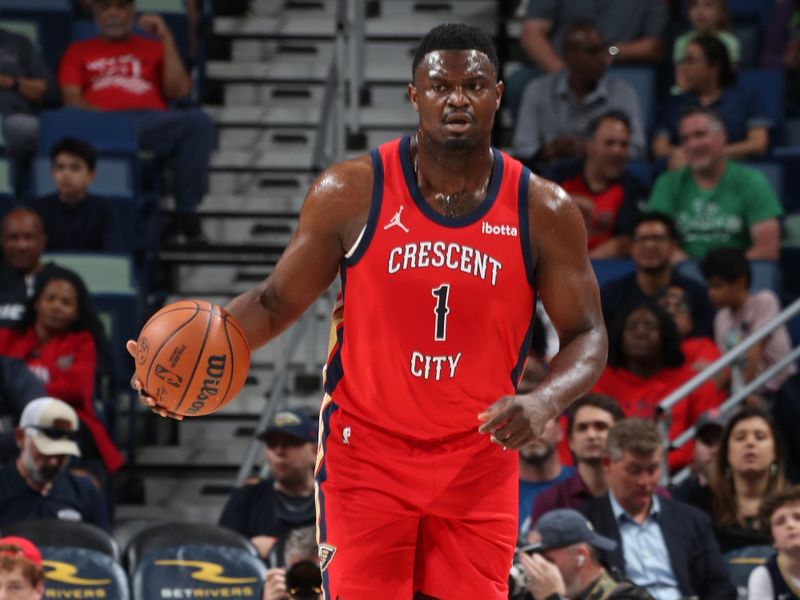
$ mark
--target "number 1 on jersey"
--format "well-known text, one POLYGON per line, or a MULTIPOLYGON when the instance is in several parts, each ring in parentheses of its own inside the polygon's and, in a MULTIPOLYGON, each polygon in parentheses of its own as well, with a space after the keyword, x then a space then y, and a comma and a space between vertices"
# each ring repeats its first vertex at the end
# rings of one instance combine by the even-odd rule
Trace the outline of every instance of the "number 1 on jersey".
POLYGON ((435 326, 434 339, 437 341, 444 341, 446 338, 446 322, 447 316, 450 311, 448 304, 449 284, 442 284, 437 288, 433 288, 431 294, 438 300, 434 309, 435 317, 435 326))

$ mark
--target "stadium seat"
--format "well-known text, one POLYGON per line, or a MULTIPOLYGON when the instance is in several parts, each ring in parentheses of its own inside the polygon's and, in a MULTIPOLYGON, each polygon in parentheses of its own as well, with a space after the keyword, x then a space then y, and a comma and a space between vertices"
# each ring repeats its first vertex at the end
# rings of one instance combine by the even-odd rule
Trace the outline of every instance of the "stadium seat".
POLYGON ((3 21, 30 21, 36 23, 40 32, 48 32, 39 37, 41 51, 46 62, 53 73, 57 71, 59 61, 70 40, 72 15, 72 8, 70 0, 0 0, 0 11, 3 21))
POLYGON ((757 546, 749 546, 726 552, 724 556, 728 571, 732 581, 739 591, 740 597, 747 597, 747 586, 749 575, 756 566, 763 565, 774 555, 775 551, 773 547, 766 545, 759 545, 757 546), (740 595, 744 590, 744 596, 740 595))
POLYGON ((600 287, 611 281, 633 273, 635 270, 635 265, 632 260, 624 259, 596 259, 591 262, 600 287))
POLYGON ((762 29, 760 25, 755 23, 739 24, 735 28, 735 34, 739 41, 740 45, 740 67, 754 67, 759 65, 761 45, 762 29))
POLYGON ((40 127, 41 131, 38 152, 39 156, 48 156, 51 147, 66 136, 83 140, 91 144, 99 154, 129 158, 135 165, 139 150, 136 121, 130 114, 118 112, 87 111, 69 108, 55 111, 43 111, 40 116, 40 127))
POLYGON ((129 600, 130 595, 129 583, 125 572, 122 567, 107 555, 90 549, 69 547, 40 546, 40 550, 42 554, 46 580, 46 598, 105 598, 111 600, 129 600))
POLYGON ((35 47, 41 51, 40 31, 38 22, 31 20, 11 20, 3 19, 0 23, 0 29, 21 35, 29 40, 35 47))
MULTIPOLYGON (((125 346, 127 340, 136 339, 138 335, 139 321, 139 296, 134 293, 101 293, 92 295, 92 300, 102 323, 109 341, 112 365, 112 373, 114 388, 128 391, 130 379, 133 373, 133 364, 125 346)), ((114 414, 115 410, 111 410, 110 414, 114 414)))
POLYGON ((783 201, 784 195, 784 166, 781 162, 773 161, 745 161, 744 164, 761 172, 766 178, 772 187, 779 200, 783 201))
POLYGON ((773 125, 771 142, 774 144, 782 140, 777 139, 782 131, 784 112, 784 89, 785 83, 783 71, 775 69, 750 69, 744 68, 739 70, 739 87, 755 91, 758 95, 765 116, 771 120, 773 125))
POLYGON ((241 556, 249 556, 259 561, 258 553, 250 541, 235 531, 214 525, 201 523, 172 523, 156 528, 145 529, 131 540, 126 553, 126 560, 130 573, 137 571, 141 561, 156 551, 182 546, 211 544, 218 548, 230 548, 237 551, 241 556))
MULTIPOLYGON (((106 198, 120 198, 133 199, 135 195, 135 180, 131 163, 125 159, 106 157, 100 157, 97 162, 95 172, 95 179, 89 187, 90 193, 106 198)), ((51 161, 49 157, 39 156, 34 159, 32 167, 31 182, 31 194, 36 197, 52 194, 57 190, 51 174, 51 161)))
POLYGON ((111 558, 115 561, 119 562, 119 551, 115 540, 107 533, 101 529, 91 524, 79 521, 70 521, 59 519, 31 519, 11 524, 3 527, 3 536, 18 536, 31 540, 35 545, 40 546, 79 548, 89 549, 111 558))
POLYGON ((135 293, 135 280, 132 259, 128 254, 64 252, 48 252, 42 259, 46 261, 51 260, 78 273, 83 279, 92 295, 107 293, 135 293))
POLYGON ((171 522, 166 520, 153 518, 132 518, 116 521, 113 526, 113 536, 117 543, 120 549, 120 554, 123 560, 123 565, 126 558, 128 548, 132 540, 143 531, 156 527, 160 527, 171 522))
MULTIPOLYGON (((781 274, 777 261, 765 260, 750 260, 751 274, 751 282, 750 291, 754 292, 766 289, 772 290, 780 296, 782 287, 781 280, 781 274)), ((684 276, 695 280, 705 285, 705 280, 700 271, 698 262, 689 260, 691 261, 685 261, 677 265, 677 269, 680 274, 684 276)))
POLYGON ((787 146, 800 146, 800 118, 794 118, 785 120, 784 126, 783 143, 787 146))
POLYGON ((770 0, 728 0, 728 9, 732 18, 735 23, 760 23, 762 26, 767 24, 772 14, 774 2, 770 0))
POLYGON ((656 73, 655 68, 647 67, 612 67, 607 73, 613 76, 618 77, 631 85, 639 98, 645 130, 647 132, 652 132, 655 124, 656 90, 656 73))
POLYGON ((636 177, 649 188, 653 185, 655 167, 652 162, 645 160, 637 160, 628 162, 627 170, 636 177))

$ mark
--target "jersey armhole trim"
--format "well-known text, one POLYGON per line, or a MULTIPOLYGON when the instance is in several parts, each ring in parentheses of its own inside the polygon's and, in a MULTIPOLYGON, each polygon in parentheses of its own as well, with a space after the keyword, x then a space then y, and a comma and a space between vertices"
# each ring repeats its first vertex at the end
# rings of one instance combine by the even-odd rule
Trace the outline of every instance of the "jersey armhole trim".
POLYGON ((344 261, 345 266, 350 267, 354 266, 361 258, 368 248, 376 229, 381 207, 384 183, 384 173, 382 159, 378 149, 374 149, 370 152, 373 168, 373 183, 370 209, 367 222, 354 245, 345 256, 344 261))
POLYGON ((520 227, 520 237, 521 249, 527 277, 527 279, 531 287, 535 288, 535 271, 532 258, 529 213, 529 197, 528 193, 531 175, 531 171, 527 168, 523 167, 520 173, 518 195, 518 215, 520 227))

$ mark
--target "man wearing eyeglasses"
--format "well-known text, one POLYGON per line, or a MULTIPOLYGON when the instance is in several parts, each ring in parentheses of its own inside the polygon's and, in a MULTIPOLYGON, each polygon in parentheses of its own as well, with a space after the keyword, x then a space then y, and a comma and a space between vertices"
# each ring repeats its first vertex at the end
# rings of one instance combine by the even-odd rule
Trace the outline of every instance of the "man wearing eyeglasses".
POLYGON ((46 397, 35 400, 28 404, 22 414, 16 432, 16 441, 20 452, 16 462, 0 467, 0 529, 10 524, 28 519, 41 518, 55 518, 77 521, 84 521, 111 532, 111 523, 105 499, 89 477, 74 473, 66 469, 71 457, 80 457, 80 451, 76 442, 79 423, 77 415, 72 407, 58 399, 46 397))
POLYGON ((694 326, 690 336, 711 335, 714 311, 709 302, 705 286, 695 280, 680 274, 674 267, 671 261, 672 252, 679 246, 679 233, 670 215, 654 212, 641 214, 634 224, 631 251, 631 255, 636 267, 635 272, 609 282, 601 287, 601 300, 604 319, 607 325, 611 324, 619 312, 629 305, 649 299, 655 301, 670 287, 676 287, 685 291, 692 309, 691 315, 694 326))
POLYGON ((276 413, 265 430, 256 436, 265 442, 266 452, 265 457, 271 473, 268 479, 244 486, 234 491, 225 506, 219 520, 220 525, 237 531, 251 540, 261 556, 272 567, 284 566, 284 556, 283 547, 288 536, 295 529, 315 523, 314 485, 313 471, 316 453, 316 429, 312 421, 303 413, 294 411, 281 411, 276 413))

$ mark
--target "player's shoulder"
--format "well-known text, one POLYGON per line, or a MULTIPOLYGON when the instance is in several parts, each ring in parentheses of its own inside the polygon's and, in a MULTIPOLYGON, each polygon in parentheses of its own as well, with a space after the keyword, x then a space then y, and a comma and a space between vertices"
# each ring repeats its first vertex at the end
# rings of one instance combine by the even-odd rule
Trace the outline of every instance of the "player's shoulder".
POLYGON ((528 184, 528 201, 529 213, 536 216, 540 219, 559 219, 566 213, 577 210, 570 195, 559 185, 555 182, 531 173, 528 184))
POLYGON ((372 161, 368 154, 336 163, 322 171, 309 188, 307 201, 320 206, 333 206, 337 208, 346 210, 348 206, 359 207, 368 204, 372 194, 373 172, 372 161))

